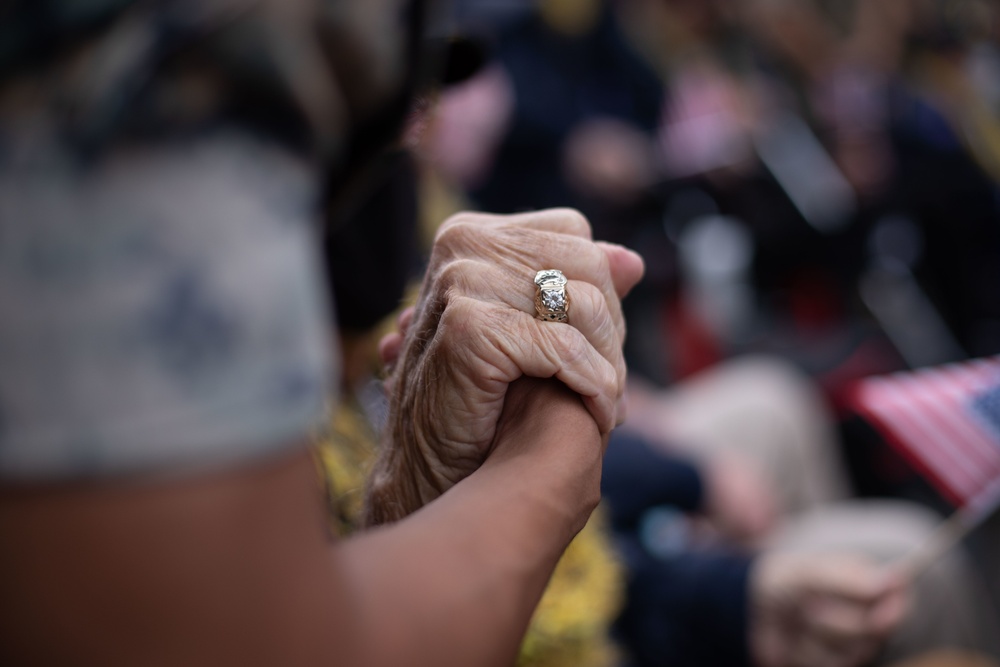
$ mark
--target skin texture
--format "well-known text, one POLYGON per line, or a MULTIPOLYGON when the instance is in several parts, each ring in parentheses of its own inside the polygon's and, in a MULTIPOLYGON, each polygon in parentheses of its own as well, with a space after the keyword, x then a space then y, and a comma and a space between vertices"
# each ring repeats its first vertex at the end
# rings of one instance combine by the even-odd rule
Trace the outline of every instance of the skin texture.
MULTIPOLYGON (((392 388, 394 410, 420 410, 409 422, 417 430, 457 424, 449 439, 409 438, 398 426, 389 453, 418 444, 413 465, 433 465, 450 487, 421 509, 408 505, 406 518, 337 543, 326 534, 322 491, 311 456, 301 447, 279 459, 199 474, 0 488, 0 665, 311 665, 467 667, 511 664, 532 612, 561 553, 599 501, 601 463, 607 433, 617 420, 624 370, 612 345, 623 336, 618 299, 641 275, 641 261, 623 249, 594 245, 579 214, 559 212, 524 216, 476 229, 477 244, 463 246, 454 232, 443 231, 434 266, 400 349, 392 388), (537 323, 529 313, 534 266, 561 267, 571 279, 572 326, 537 323), (456 314, 448 314, 454 286, 463 286, 456 314), (478 371, 488 374, 481 386, 469 381, 478 371), (485 254, 500 247, 512 247, 507 255, 485 254), (568 223, 576 234, 551 229, 568 223), (516 277, 501 276, 497 263, 516 277), (435 400, 415 403, 421 393, 435 400)), ((393 473, 412 480, 425 473, 395 467, 393 473)))
POLYGON ((622 350, 625 328, 618 299, 637 282, 643 271, 640 257, 622 247, 592 242, 587 221, 573 210, 557 209, 527 215, 503 216, 464 213, 447 221, 439 231, 424 284, 414 311, 406 317, 406 336, 382 344, 397 356, 389 382, 392 397, 387 435, 393 446, 385 447, 372 476, 366 520, 372 525, 397 520, 434 499, 479 467, 489 454, 508 385, 521 376, 556 377, 581 396, 604 437, 625 417, 622 407, 626 373, 622 350), (569 279, 570 325, 542 322, 534 317, 532 280, 538 268, 560 268, 569 279))

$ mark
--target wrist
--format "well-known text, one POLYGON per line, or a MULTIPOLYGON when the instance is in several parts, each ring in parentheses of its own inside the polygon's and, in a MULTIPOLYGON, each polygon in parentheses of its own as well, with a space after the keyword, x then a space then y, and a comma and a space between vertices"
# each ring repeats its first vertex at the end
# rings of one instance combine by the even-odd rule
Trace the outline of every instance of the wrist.
POLYGON ((484 468, 509 468, 523 490, 523 496, 538 506, 538 510, 553 512, 581 527, 600 500, 600 481, 603 453, 607 438, 601 436, 597 425, 579 396, 557 380, 524 377, 510 386, 491 454, 484 464, 484 468))
MULTIPOLYGON (((510 385, 489 455, 483 465, 492 469, 504 466, 523 486, 523 496, 532 500, 541 511, 551 511, 577 522, 583 516, 583 523, 600 500, 600 471, 604 442, 595 422, 579 396, 557 380, 523 377, 510 385)), ((383 451, 371 473, 366 495, 365 524, 371 526, 397 521, 437 498, 453 486, 435 474, 421 452, 435 450, 431 444, 418 441, 413 429, 407 427, 408 420, 400 418, 389 432, 383 451)))

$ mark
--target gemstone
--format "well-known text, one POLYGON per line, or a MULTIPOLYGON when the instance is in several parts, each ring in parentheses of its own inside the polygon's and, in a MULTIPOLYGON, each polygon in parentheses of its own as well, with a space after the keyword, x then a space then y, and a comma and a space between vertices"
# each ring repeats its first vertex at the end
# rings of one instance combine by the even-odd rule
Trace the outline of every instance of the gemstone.
POLYGON ((566 301, 564 291, 547 290, 543 290, 541 298, 542 304, 547 308, 554 310, 561 310, 565 307, 566 301))

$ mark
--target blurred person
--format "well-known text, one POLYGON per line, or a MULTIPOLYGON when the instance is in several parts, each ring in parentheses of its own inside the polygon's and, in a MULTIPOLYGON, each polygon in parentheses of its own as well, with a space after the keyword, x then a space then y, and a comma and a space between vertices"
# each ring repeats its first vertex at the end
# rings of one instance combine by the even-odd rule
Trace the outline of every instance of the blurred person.
POLYGON ((923 21, 927 2, 904 0, 874 4, 851 2, 834 5, 819 2, 789 3, 778 0, 760 0, 749 4, 747 26, 761 41, 771 58, 783 68, 787 81, 800 88, 812 107, 812 112, 838 166, 858 194, 868 198, 883 196, 890 184, 895 158, 889 134, 889 92, 892 80, 903 68, 911 36, 923 21))
POLYGON ((441 229, 407 336, 395 338, 387 441, 375 466, 365 507, 369 531, 331 544, 308 442, 338 381, 320 259, 320 212, 333 228, 357 201, 374 156, 396 131, 417 85, 423 3, 155 3, 115 0, 87 4, 34 1, 7 3, 0 26, 6 47, 0 59, 0 273, 0 661, 4 664, 199 664, 489 665, 509 663, 556 560, 598 502, 601 456, 624 385, 619 298, 641 277, 641 260, 621 247, 593 243, 586 220, 573 211, 557 210, 504 218, 471 214, 454 218, 441 229), (566 270, 572 325, 535 319, 535 272, 552 267, 566 270))
POLYGON ((628 570, 626 604, 614 627, 637 667, 668 664, 793 666, 882 664, 942 648, 966 649, 997 654, 996 611, 982 589, 982 576, 963 552, 954 552, 914 579, 905 573, 905 559, 931 537, 940 519, 932 512, 910 501, 852 498, 848 478, 839 459, 833 419, 817 386, 788 363, 758 356, 726 362, 663 391, 644 392, 631 381, 630 420, 613 435, 605 461, 602 496, 628 570))
MULTIPOLYGON (((662 385, 718 359, 747 352, 770 352, 793 358, 839 395, 848 380, 867 374, 996 353, 1000 300, 990 287, 1000 280, 996 163, 997 129, 989 50, 997 19, 990 2, 942 3, 904 0, 880 3, 765 0, 693 3, 680 0, 628 2, 634 10, 627 25, 664 79, 667 95, 656 148, 663 178, 661 213, 625 243, 645 254, 649 279, 666 276, 634 293, 629 355, 632 368, 662 385), (713 219, 724 219, 749 237, 752 257, 741 282, 741 310, 748 314, 719 335, 697 283, 686 274, 685 238, 713 219), (893 306, 905 300, 912 293, 928 307, 900 316, 893 306), (894 284, 872 296, 874 282, 894 284), (905 339, 907 331, 920 332, 916 345, 905 339)), ((720 247, 709 258, 726 256, 720 247)))
MULTIPOLYGON (((925 363, 934 364, 996 353, 1000 348, 997 325, 1000 302, 995 291, 984 287, 1000 280, 996 160, 997 115, 989 108, 989 88, 977 85, 975 47, 997 22, 989 3, 956 3, 904 0, 882 3, 790 3, 779 0, 763 0, 747 5, 756 9, 746 26, 759 38, 762 55, 802 100, 803 110, 859 199, 861 207, 854 223, 857 248, 880 243, 879 237, 902 220, 910 251, 892 258, 925 294, 957 343, 957 354, 929 356, 925 363)), ((865 258, 855 255, 855 261, 865 269, 865 258)))
MULTIPOLYGON (((441 96, 437 121, 432 125, 430 160, 448 191, 456 191, 472 207, 501 212, 530 210, 558 203, 581 209, 592 222, 597 236, 638 249, 651 270, 647 275, 648 289, 658 298, 663 284, 673 280, 670 242, 647 244, 649 228, 660 229, 663 210, 656 191, 660 176, 654 139, 662 111, 663 83, 623 30, 619 18, 630 2, 538 0, 530 13, 493 32, 483 31, 494 59, 481 75, 441 96)), ((645 337, 640 315, 631 317, 632 346, 645 337)), ((629 355, 633 368, 643 372, 651 363, 634 354, 629 355)), ((634 294, 635 311, 651 300, 634 294)))
POLYGON ((475 85, 479 100, 492 99, 494 104, 475 106, 470 94, 445 95, 442 101, 440 159, 452 180, 466 188, 478 208, 500 212, 515 212, 557 205, 578 208, 591 218, 601 238, 612 238, 626 212, 656 178, 650 138, 659 116, 662 93, 658 79, 625 37, 618 22, 616 5, 602 0, 571 2, 564 0, 538 0, 532 12, 489 36, 495 62, 475 85), (490 126, 485 134, 473 135, 462 130, 473 124, 490 126), (450 157, 452 152, 477 154, 481 158, 471 162, 450 157), (474 111, 489 106, 485 121, 474 111), (477 151, 468 148, 469 141, 480 147, 477 151))

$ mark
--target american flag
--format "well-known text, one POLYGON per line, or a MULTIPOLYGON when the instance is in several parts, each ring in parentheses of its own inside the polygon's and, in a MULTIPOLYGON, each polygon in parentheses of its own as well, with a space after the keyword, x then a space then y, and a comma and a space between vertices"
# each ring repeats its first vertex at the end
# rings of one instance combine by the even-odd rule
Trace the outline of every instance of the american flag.
POLYGON ((981 503, 985 496, 995 496, 1000 479, 1000 355, 862 379, 850 390, 849 405, 875 427, 887 441, 915 466, 940 493, 957 507, 981 503))

